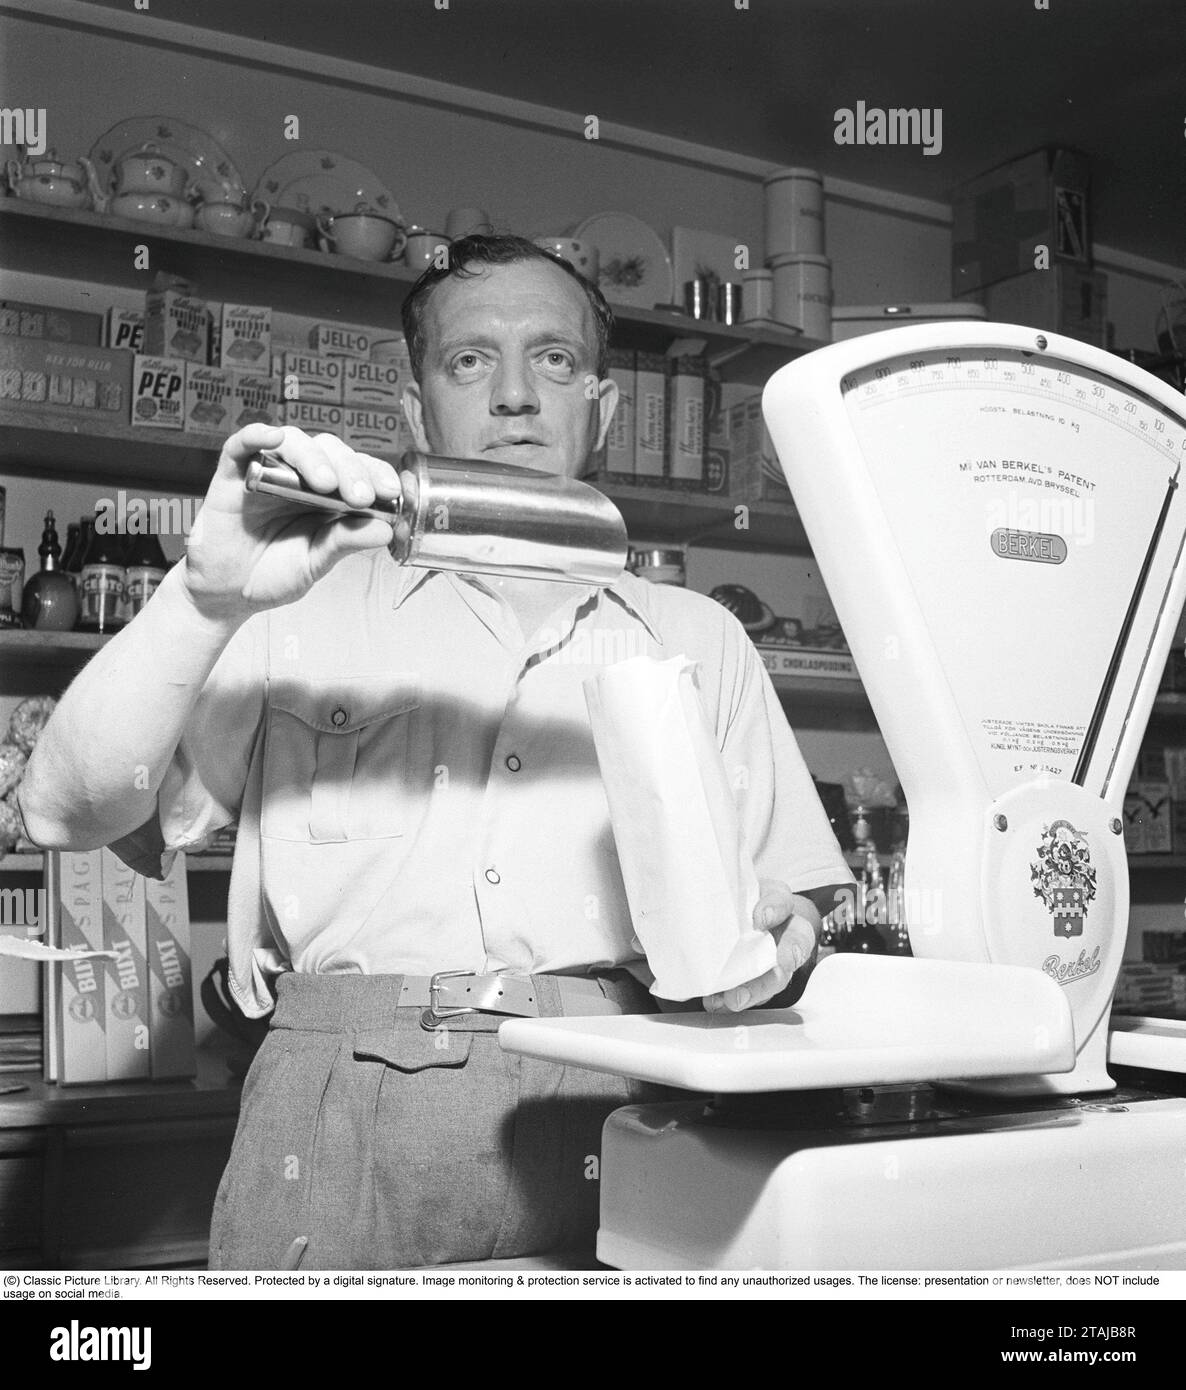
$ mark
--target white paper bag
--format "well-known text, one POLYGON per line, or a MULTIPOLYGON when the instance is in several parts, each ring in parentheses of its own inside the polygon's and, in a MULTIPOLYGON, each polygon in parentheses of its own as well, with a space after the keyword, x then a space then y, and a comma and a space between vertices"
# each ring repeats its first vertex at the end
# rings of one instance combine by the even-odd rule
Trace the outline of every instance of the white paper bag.
POLYGON ((634 929, 655 977, 653 994, 670 1000, 687 1000, 729 989, 756 979, 776 964, 776 947, 770 934, 752 927, 752 913, 760 892, 752 860, 744 844, 728 776, 692 676, 696 664, 682 655, 662 662, 641 656, 607 668, 584 682, 594 739, 634 929))

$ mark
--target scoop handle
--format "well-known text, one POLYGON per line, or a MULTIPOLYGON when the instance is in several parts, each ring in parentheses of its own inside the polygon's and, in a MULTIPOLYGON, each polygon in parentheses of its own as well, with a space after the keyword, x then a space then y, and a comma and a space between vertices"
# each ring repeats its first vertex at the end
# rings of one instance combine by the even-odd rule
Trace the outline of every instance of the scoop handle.
POLYGON ((337 491, 326 493, 317 492, 309 486, 296 470, 271 451, 263 450, 258 457, 249 463, 244 480, 246 490, 284 498, 302 505, 342 515, 356 515, 373 517, 392 523, 405 518, 403 497, 393 500, 377 499, 372 505, 362 506, 346 502, 337 491))

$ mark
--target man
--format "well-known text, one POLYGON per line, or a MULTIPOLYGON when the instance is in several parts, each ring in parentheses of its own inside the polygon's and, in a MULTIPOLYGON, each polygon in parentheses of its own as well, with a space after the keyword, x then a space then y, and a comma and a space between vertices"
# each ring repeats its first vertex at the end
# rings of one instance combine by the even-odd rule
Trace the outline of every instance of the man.
MULTIPOLYGON (((379 519, 337 519, 243 489, 244 467, 261 449, 274 449, 314 487, 362 504, 399 495, 396 471, 326 435, 252 425, 227 441, 186 553, 141 615, 96 656, 67 693, 35 750, 21 798, 29 835, 46 848, 110 845, 145 873, 160 873, 162 853, 199 847, 223 824, 240 827, 227 911, 232 993, 249 1016, 272 1014, 270 1031, 245 1083, 239 1129, 214 1210, 210 1261, 215 1268, 372 1268, 479 1259, 590 1245, 596 1221, 596 1158, 604 1116, 642 1092, 630 1083, 500 1053, 495 1030, 506 1015, 654 1011, 623 890, 581 687, 600 650, 698 659, 705 705, 729 767, 746 769, 738 810, 764 886, 754 921, 778 935, 778 966, 760 980, 703 1003, 736 1010, 771 999, 810 958, 820 917, 849 875, 766 674, 742 628, 710 599, 624 577, 608 588, 399 569, 387 552, 392 530, 379 519)), ((403 401, 417 448, 446 455, 507 461, 572 476, 605 438, 617 398, 604 364, 611 315, 599 292, 564 264, 517 237, 472 237, 455 244, 449 269, 425 272, 403 307, 415 378, 403 401)))

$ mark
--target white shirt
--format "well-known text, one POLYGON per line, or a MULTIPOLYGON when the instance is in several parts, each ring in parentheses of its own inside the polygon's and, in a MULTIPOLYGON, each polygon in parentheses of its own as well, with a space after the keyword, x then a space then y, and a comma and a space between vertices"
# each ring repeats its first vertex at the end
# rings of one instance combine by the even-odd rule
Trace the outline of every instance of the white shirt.
MULTIPOLYGON (((208 680, 158 796, 160 831, 167 850, 202 849, 217 828, 239 822, 227 913, 232 992, 247 1015, 260 1016, 273 1007, 269 980, 281 971, 427 974, 446 969, 576 974, 639 961, 581 683, 600 667, 643 653, 661 659, 683 654, 699 663, 698 685, 735 791, 743 831, 759 876, 782 880, 799 892, 852 880, 766 671, 744 630, 724 608, 702 595, 625 576, 605 590, 574 584, 572 598, 525 644, 510 606, 478 577, 401 568, 379 550, 347 558, 297 603, 253 617, 236 633, 208 680)), ((117 847, 132 863, 140 835, 117 847)))

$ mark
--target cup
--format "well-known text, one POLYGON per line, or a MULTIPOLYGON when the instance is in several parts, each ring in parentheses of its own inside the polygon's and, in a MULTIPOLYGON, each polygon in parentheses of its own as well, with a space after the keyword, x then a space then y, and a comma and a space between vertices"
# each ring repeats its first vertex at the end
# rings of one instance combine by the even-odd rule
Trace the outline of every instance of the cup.
POLYGON ((310 245, 315 226, 315 219, 306 212, 297 209, 284 207, 273 207, 260 221, 259 230, 260 240, 274 244, 305 248, 310 245))
POLYGON ((464 236, 478 234, 487 235, 492 233, 493 227, 489 214, 485 209, 473 207, 452 208, 447 214, 445 224, 445 235, 452 242, 464 236))
POLYGON ((331 249, 339 254, 369 261, 383 261, 398 256, 404 249, 406 236, 401 226, 390 219, 371 212, 356 211, 351 213, 339 213, 330 217, 318 216, 317 223, 322 250, 331 249))
POLYGON ((742 322, 771 319, 773 315, 773 275, 770 270, 761 269, 748 272, 743 275, 742 290, 742 322))
POLYGON ((585 278, 593 283, 597 282, 599 270, 599 251, 595 245, 569 237, 548 235, 534 238, 534 244, 565 260, 585 278))
POLYGON ((446 252, 450 243, 448 238, 442 234, 414 226, 408 230, 404 254, 406 264, 417 272, 421 272, 438 262, 438 252, 443 248, 446 252))

